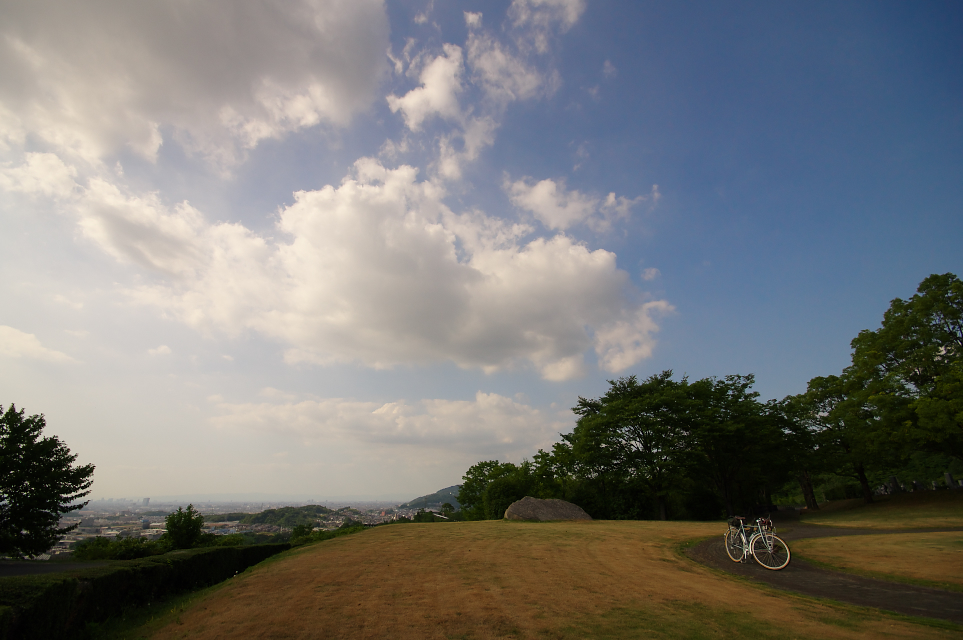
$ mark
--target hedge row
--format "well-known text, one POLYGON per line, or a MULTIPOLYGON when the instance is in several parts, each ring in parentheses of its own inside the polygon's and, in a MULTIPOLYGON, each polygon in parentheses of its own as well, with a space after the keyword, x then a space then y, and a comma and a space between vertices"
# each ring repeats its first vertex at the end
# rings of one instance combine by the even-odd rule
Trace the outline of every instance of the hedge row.
POLYGON ((141 606, 177 593, 198 589, 220 582, 267 558, 290 548, 288 543, 230 547, 219 547, 180 551, 135 560, 115 562, 110 565, 63 573, 0 578, 0 640, 41 638, 46 639, 84 637, 88 622, 102 622, 132 606, 141 606))

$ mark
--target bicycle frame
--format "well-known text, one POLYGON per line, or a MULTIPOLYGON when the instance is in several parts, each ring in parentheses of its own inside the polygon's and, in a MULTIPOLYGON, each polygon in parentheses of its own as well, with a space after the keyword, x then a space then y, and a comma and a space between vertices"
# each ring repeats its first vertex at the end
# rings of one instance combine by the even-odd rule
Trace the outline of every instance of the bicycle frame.
POLYGON ((753 540, 758 536, 762 536, 767 549, 770 553, 773 549, 772 538, 766 536, 767 530, 775 534, 771 519, 758 518, 752 523, 748 529, 745 526, 745 519, 737 518, 739 525, 737 529, 730 523, 730 529, 735 529, 739 534, 742 544, 742 558, 741 562, 746 563, 751 554, 751 545, 753 540), (765 528, 762 522, 766 523, 765 528))

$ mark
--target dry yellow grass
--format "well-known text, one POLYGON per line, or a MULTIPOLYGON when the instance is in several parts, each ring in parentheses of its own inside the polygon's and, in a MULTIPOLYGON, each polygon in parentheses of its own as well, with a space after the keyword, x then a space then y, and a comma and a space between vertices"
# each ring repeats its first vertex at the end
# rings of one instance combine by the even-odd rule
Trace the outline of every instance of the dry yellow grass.
POLYGON ((926 533, 850 536, 799 540, 793 543, 793 550, 796 555, 844 569, 853 570, 879 576, 903 578, 948 584, 963 588, 963 532, 948 533, 926 533))
POLYGON ((840 501, 823 505, 824 509, 803 515, 803 522, 811 524, 877 529, 922 528, 940 528, 963 527, 963 489, 909 493, 878 497, 873 505, 864 505, 862 499, 840 501))
POLYGON ((956 632, 831 606, 757 588, 689 562, 676 551, 681 540, 721 534, 720 524, 631 522, 530 523, 490 522, 388 526, 303 548, 258 567, 198 600, 151 637, 158 638, 583 638, 708 638, 723 635, 760 638, 917 638, 958 637, 956 632))

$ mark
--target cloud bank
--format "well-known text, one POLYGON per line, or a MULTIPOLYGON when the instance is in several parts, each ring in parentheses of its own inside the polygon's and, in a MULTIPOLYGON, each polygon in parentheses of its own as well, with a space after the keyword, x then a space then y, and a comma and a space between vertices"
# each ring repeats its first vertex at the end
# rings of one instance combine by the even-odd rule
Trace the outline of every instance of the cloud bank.
POLYGON ((296 0, 289 2, 261 2, 253 0, 213 0, 205 3, 179 2, 136 3, 103 1, 80 3, 36 0, 4 4, 0 17, 0 144, 17 147, 29 136, 35 136, 53 149, 92 161, 127 150, 149 159, 156 157, 168 129, 183 147, 229 169, 260 141, 321 123, 344 125, 371 102, 386 67, 383 53, 387 45, 388 27, 382 0, 296 0))
POLYGON ((497 457, 530 454, 535 448, 548 446, 565 424, 536 409, 503 396, 478 392, 472 401, 429 399, 408 403, 404 401, 380 403, 337 398, 318 399, 281 403, 217 403, 220 414, 210 419, 214 425, 224 430, 243 429, 274 432, 297 437, 307 442, 349 440, 376 445, 404 445, 425 449, 436 449, 448 451, 480 452, 497 457))

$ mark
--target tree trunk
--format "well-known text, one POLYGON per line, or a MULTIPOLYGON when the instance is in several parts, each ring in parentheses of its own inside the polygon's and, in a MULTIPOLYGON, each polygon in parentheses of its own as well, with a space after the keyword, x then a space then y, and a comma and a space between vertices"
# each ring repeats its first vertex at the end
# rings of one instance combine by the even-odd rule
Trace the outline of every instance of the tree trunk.
POLYGON ((797 480, 800 486, 806 503, 807 509, 812 511, 819 510, 819 507, 815 497, 814 490, 810 473, 807 471, 803 471, 797 476, 797 480))
POLYGON ((874 503, 872 491, 869 485, 867 477, 866 477, 864 468, 862 464, 856 464, 855 467, 863 493, 864 501, 868 505, 874 503))
POLYGON ((664 496, 658 494, 657 501, 659 509, 659 519, 663 521, 667 520, 666 500, 664 496))

